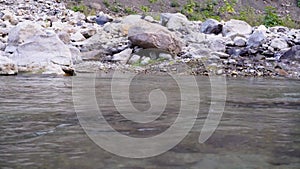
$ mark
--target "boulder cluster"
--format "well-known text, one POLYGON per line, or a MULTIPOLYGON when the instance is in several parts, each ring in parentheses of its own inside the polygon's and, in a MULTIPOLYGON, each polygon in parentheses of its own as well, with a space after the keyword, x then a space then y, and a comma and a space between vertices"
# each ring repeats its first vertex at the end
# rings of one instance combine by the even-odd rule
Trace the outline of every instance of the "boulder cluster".
POLYGON ((211 19, 204 22, 196 21, 189 21, 184 15, 177 13, 160 13, 160 22, 150 16, 132 15, 121 17, 112 17, 101 12, 94 16, 85 16, 84 14, 67 9, 64 3, 59 0, 0 0, 0 75, 13 75, 24 72, 48 74, 61 74, 74 75, 76 71, 119 69, 138 71, 157 71, 164 72, 173 71, 177 72, 180 68, 184 67, 184 72, 196 74, 212 74, 238 76, 286 76, 300 78, 300 30, 292 29, 280 26, 268 28, 264 26, 252 27, 244 21, 236 20, 221 22, 211 19))

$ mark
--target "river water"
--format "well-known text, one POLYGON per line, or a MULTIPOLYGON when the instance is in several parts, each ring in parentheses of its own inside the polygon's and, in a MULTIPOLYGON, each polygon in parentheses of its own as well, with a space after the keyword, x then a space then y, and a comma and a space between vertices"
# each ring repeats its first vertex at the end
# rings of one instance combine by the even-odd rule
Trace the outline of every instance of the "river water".
MULTIPOLYGON (((244 78, 227 79, 227 99, 225 109, 220 124, 212 136, 203 144, 198 143, 198 138, 209 108, 211 99, 210 94, 210 84, 207 77, 197 77, 201 99, 198 117, 193 128, 185 138, 176 146, 167 152, 158 156, 142 159, 131 159, 118 156, 104 150, 93 142, 84 131, 75 112, 72 95, 72 77, 23 75, 10 77, 0 77, 0 169, 7 169, 27 168, 32 169, 38 168, 49 169, 118 169, 188 169, 213 169, 217 168, 226 169, 248 169, 269 168, 296 169, 300 168, 300 82, 296 80, 244 78)), ((112 104, 109 92, 111 79, 109 75, 98 74, 96 78, 96 96, 108 122, 120 133, 137 137, 150 137, 165 131, 178 114, 178 109, 180 101, 180 95, 176 92, 178 87, 171 78, 161 75, 154 77, 142 75, 135 79, 130 88, 130 97, 136 108, 142 111, 149 109, 147 98, 150 91, 157 88, 162 88, 169 100, 164 113, 153 123, 143 126, 125 120, 115 113, 116 109, 112 104)), ((122 149, 127 145, 121 144, 116 146, 122 149)))

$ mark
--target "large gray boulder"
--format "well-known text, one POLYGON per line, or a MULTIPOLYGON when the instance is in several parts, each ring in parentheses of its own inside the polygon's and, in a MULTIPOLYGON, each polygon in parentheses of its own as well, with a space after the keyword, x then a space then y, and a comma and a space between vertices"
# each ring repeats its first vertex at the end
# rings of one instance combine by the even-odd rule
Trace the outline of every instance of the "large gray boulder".
POLYGON ((216 34, 216 35, 222 32, 223 25, 218 21, 214 19, 210 19, 206 20, 203 24, 202 22, 201 29, 200 31, 203 33, 208 34, 216 34))
POLYGON ((3 52, 0 52, 0 76, 3 75, 14 75, 18 73, 18 69, 16 64, 10 59, 4 56, 3 57, 3 52))
POLYGON ((223 36, 228 37, 234 36, 237 35, 250 35, 252 32, 252 27, 247 23, 243 21, 239 20, 231 19, 231 20, 227 22, 224 24, 222 34, 223 32, 223 36))
POLYGON ((144 48, 155 48, 165 50, 173 54, 176 54, 180 52, 182 48, 182 42, 171 32, 166 28, 160 25, 142 21, 139 25, 136 25, 130 28, 129 31, 128 37, 130 41, 131 41, 133 45, 138 46, 144 48))
POLYGON ((56 74, 64 74, 63 68, 66 67, 72 66, 72 55, 68 46, 64 44, 54 32, 45 31, 38 25, 32 22, 25 22, 19 24, 14 28, 10 32, 8 38, 8 45, 5 50, 9 56, 18 66, 20 71, 28 71, 33 73, 56 74))

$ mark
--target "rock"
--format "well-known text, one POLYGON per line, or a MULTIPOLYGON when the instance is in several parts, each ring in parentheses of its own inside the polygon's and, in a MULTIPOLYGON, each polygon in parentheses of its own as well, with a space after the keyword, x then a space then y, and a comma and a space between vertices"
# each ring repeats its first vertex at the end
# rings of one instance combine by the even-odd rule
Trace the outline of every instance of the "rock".
POLYGON ((25 22, 18 25, 10 31, 8 39, 8 45, 6 49, 6 53, 10 54, 10 58, 15 61, 19 68, 23 71, 33 71, 33 73, 46 73, 64 74, 62 66, 72 66, 72 58, 71 53, 68 46, 64 44, 54 32, 46 31, 44 33, 42 28, 31 22, 25 22))
POLYGON ((107 22, 111 22, 113 20, 109 15, 105 14, 102 12, 101 12, 96 16, 95 21, 98 25, 103 25, 107 23, 107 22))
POLYGON ((97 29, 93 27, 88 27, 90 28, 81 29, 80 32, 83 36, 87 39, 91 37, 97 33, 97 29))
POLYGON ((18 68, 16 64, 10 59, 4 56, 3 57, 3 52, 0 52, 0 76, 3 75, 16 75, 18 72, 18 68))
POLYGON ((270 46, 276 49, 280 49, 280 50, 288 47, 288 43, 286 42, 287 41, 281 38, 276 38, 272 40, 270 46))
POLYGON ((63 43, 64 41, 64 44, 70 44, 71 40, 70 35, 66 32, 62 31, 64 32, 60 32, 57 34, 59 38, 63 43))
POLYGON ((128 62, 128 64, 132 64, 136 63, 140 60, 141 56, 137 55, 134 54, 134 56, 133 54, 128 62))
POLYGON ((228 37, 235 35, 250 35, 252 32, 252 27, 247 23, 243 21, 231 19, 231 20, 225 23, 223 27, 223 31, 222 32, 223 36, 228 37))
POLYGON ((165 50, 173 54, 176 54, 180 52, 182 48, 182 42, 171 32, 164 27, 160 25, 156 24, 152 24, 144 21, 138 25, 134 26, 133 27, 129 29, 129 33, 128 38, 132 43, 133 45, 138 46, 144 48, 155 48, 165 50))
POLYGON ((208 43, 209 48, 213 51, 220 52, 224 52, 226 51, 226 47, 225 42, 223 39, 215 38, 211 39, 210 39, 208 43))
POLYGON ((189 21, 186 16, 180 13, 175 13, 177 14, 171 14, 169 19, 167 23, 166 22, 166 26, 169 30, 176 31, 186 31, 188 30, 187 27, 189 25, 189 21))
POLYGON ((293 60, 300 62, 300 45, 295 45, 297 46, 294 46, 289 50, 284 53, 281 57, 280 59, 284 59, 293 60))
POLYGON ((70 37, 71 41, 76 42, 84 41, 86 39, 79 31, 73 34, 72 33, 70 37))
POLYGON ((217 20, 211 19, 206 20, 203 24, 202 22, 201 29, 200 31, 203 33, 208 34, 216 34, 216 35, 222 32, 223 25, 219 22, 217 20))
POLYGON ((75 47, 70 45, 69 48, 69 49, 71 53, 72 63, 75 64, 81 63, 83 61, 82 56, 82 55, 79 49, 75 47))
POLYGON ((241 47, 246 46, 247 40, 246 38, 241 37, 237 37, 235 38, 234 39, 234 44, 237 46, 241 47))
POLYGON ((247 46, 252 47, 258 47, 265 41, 266 35, 265 37, 265 32, 262 30, 255 30, 254 32, 249 38, 247 42, 247 46))
POLYGON ((0 41, 0 51, 4 51, 6 47, 6 44, 0 41))
POLYGON ((127 49, 126 49, 123 51, 117 54, 113 55, 112 61, 116 61, 122 63, 122 64, 126 64, 130 58, 133 50, 129 48, 127 49))
POLYGON ((166 60, 172 60, 172 58, 173 58, 171 54, 165 53, 160 53, 158 58, 166 60))
POLYGON ((141 65, 148 65, 150 63, 151 59, 150 57, 143 57, 141 63, 141 65))
POLYGON ((222 59, 227 59, 231 56, 230 55, 222 52, 212 52, 211 54, 212 56, 216 56, 222 59))

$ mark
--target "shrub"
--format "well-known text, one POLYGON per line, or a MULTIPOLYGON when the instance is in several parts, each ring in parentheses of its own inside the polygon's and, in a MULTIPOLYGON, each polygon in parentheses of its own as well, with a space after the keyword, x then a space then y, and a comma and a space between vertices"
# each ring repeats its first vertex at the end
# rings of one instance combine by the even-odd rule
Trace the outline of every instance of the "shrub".
POLYGON ((263 22, 265 26, 270 27, 280 25, 282 25, 282 21, 279 17, 276 12, 276 8, 275 8, 271 6, 267 6, 265 9, 266 14, 264 18, 264 22, 263 22))
POLYGON ((144 13, 146 13, 150 11, 150 8, 147 6, 141 6, 140 10, 141 9, 144 13))

